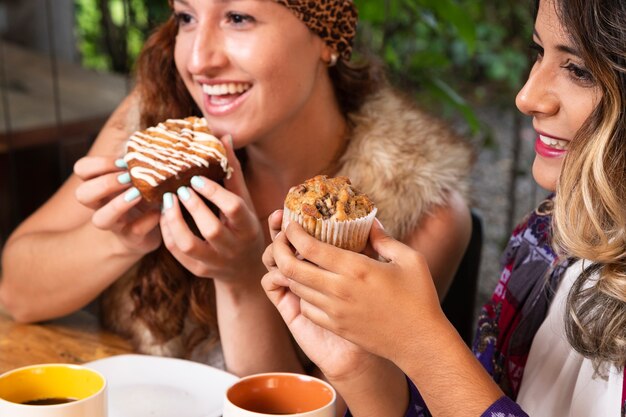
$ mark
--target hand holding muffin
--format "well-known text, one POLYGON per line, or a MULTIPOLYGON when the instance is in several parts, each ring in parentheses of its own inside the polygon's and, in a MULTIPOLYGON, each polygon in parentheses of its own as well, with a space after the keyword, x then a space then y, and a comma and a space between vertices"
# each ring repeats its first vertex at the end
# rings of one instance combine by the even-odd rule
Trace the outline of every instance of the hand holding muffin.
MULTIPOLYGON (((261 281, 267 296, 277 309, 300 347, 346 400, 377 393, 381 379, 386 381, 388 389, 395 394, 376 404, 382 411, 400 415, 407 400, 404 375, 392 363, 369 352, 333 330, 323 327, 324 321, 319 316, 328 316, 325 311, 328 305, 318 303, 320 299, 327 300, 330 306, 345 307, 341 302, 337 303, 334 297, 354 305, 349 274, 355 270, 365 275, 363 266, 388 268, 388 264, 370 258, 364 253, 360 253, 367 243, 370 236, 374 239, 381 237, 382 227, 374 224, 376 208, 368 196, 359 192, 346 177, 330 178, 318 175, 291 189, 286 198, 284 211, 278 210, 269 216, 268 222, 273 243, 265 250, 263 260, 268 272, 261 281), (325 245, 310 237, 335 246, 325 245), (288 225, 292 221, 302 226, 288 225), (368 394, 373 386, 375 391, 368 394)), ((354 406, 355 415, 361 411, 373 412, 368 404, 361 410, 354 406)))
MULTIPOLYGON (((318 269, 314 258, 305 260, 293 251, 291 244, 297 247, 311 247, 312 236, 318 240, 333 245, 338 248, 317 245, 316 253, 320 257, 340 265, 351 265, 347 259, 364 255, 353 252, 360 252, 366 245, 377 210, 370 198, 356 189, 347 177, 331 178, 321 175, 307 180, 303 183, 293 187, 286 196, 283 210, 278 210, 269 216, 268 223, 273 243, 268 246, 263 256, 263 260, 268 272, 261 281, 267 296, 277 308, 299 345, 310 358, 330 380, 353 380, 353 375, 360 375, 362 367, 379 366, 378 359, 349 341, 319 326, 308 318, 311 305, 289 288, 297 283, 283 273, 287 270, 306 274, 305 270, 318 269), (287 230, 290 222, 298 223, 304 230, 292 226, 287 230)), ((332 273, 321 270, 315 274, 320 282, 332 283, 332 273)))

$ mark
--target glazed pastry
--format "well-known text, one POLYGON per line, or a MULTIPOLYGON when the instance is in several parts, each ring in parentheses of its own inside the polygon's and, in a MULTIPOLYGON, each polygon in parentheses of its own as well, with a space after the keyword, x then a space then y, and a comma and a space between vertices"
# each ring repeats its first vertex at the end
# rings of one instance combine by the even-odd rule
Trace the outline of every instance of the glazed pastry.
POLYGON ((169 192, 175 192, 180 186, 189 184, 191 177, 201 175, 217 181, 229 176, 231 170, 228 166, 226 151, 220 140, 213 136, 204 118, 190 117, 183 119, 170 119, 146 130, 135 132, 126 143, 126 154, 124 159, 128 166, 132 184, 139 190, 143 198, 149 202, 160 202, 164 193, 169 192))

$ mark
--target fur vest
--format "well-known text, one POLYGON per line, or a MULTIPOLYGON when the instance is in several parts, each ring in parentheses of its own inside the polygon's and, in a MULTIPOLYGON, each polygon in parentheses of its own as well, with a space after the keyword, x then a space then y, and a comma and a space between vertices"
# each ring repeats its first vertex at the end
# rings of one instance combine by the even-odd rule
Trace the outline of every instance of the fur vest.
MULTIPOLYGON (((371 197, 378 209, 377 216, 390 234, 397 238, 401 238, 414 229, 423 215, 435 206, 445 204, 448 192, 454 190, 467 197, 469 174, 473 159, 473 153, 469 145, 453 133, 439 120, 419 110, 412 101, 389 89, 384 89, 369 99, 359 111, 349 116, 351 134, 345 151, 339 162, 337 174, 349 177, 354 185, 371 197)), ((183 349, 180 335, 162 344, 156 341, 145 324, 132 318, 133 303, 130 294, 136 273, 135 268, 120 279, 104 293, 102 305, 103 320, 106 326, 130 338, 139 353, 178 357, 182 356, 183 349)), ((191 354, 191 359, 219 367, 224 367, 221 347, 203 343, 191 354)), ((192 332, 193 326, 187 321, 183 333, 192 332)))
POLYGON ((455 190, 467 199, 469 186, 469 175, 473 161, 473 152, 468 143, 456 135, 438 119, 418 109, 413 101, 389 89, 385 89, 373 97, 357 112, 349 117, 353 130, 347 149, 341 159, 338 174, 348 176, 356 187, 370 196, 378 208, 377 217, 391 235, 399 239, 415 229, 422 216, 435 206, 446 204, 447 192, 455 190))

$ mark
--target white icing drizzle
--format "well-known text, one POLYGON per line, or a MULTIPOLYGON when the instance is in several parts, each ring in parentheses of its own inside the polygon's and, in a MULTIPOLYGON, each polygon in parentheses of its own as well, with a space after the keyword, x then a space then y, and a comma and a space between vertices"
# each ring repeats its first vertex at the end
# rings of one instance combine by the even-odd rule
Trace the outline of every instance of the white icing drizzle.
POLYGON ((164 181, 165 177, 160 175, 156 171, 141 167, 135 167, 129 170, 130 175, 145 182, 154 187, 157 186, 157 181, 155 180, 155 176, 160 177, 158 178, 164 181))
POLYGON ((175 125, 174 129, 181 131, 178 132, 168 128, 164 123, 160 123, 155 127, 151 127, 143 131, 135 132, 128 140, 126 146, 126 154, 124 159, 127 163, 131 161, 138 161, 148 166, 134 167, 129 171, 131 176, 154 187, 168 178, 194 166, 209 167, 209 160, 217 160, 229 179, 232 169, 228 165, 226 155, 219 150, 224 148, 217 138, 209 133, 195 130, 207 128, 206 118, 194 118, 194 122, 184 119, 168 119, 165 123, 175 125))

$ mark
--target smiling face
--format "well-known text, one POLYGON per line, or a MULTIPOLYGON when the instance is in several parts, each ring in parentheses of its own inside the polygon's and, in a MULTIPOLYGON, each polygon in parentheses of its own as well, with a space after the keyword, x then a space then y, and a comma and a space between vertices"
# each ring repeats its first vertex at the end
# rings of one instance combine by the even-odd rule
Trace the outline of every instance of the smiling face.
POLYGON ((534 47, 537 51, 537 58, 526 83, 517 95, 516 104, 519 110, 533 118, 533 126, 537 133, 535 144, 536 157, 533 166, 533 175, 538 184, 545 189, 554 191, 569 144, 599 102, 602 94, 559 20, 555 7, 554 0, 541 0, 533 34, 534 47))
POLYGON ((189 91, 217 135, 229 133, 233 135, 237 148, 278 132, 293 132, 302 120, 306 118, 332 89, 325 64, 330 58, 330 48, 285 7, 269 0, 174 0, 174 9, 179 25, 175 49, 176 67, 189 91))

